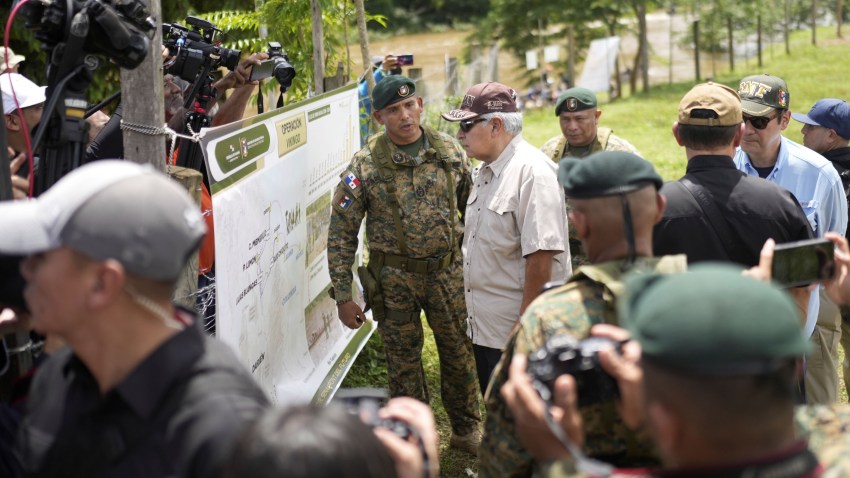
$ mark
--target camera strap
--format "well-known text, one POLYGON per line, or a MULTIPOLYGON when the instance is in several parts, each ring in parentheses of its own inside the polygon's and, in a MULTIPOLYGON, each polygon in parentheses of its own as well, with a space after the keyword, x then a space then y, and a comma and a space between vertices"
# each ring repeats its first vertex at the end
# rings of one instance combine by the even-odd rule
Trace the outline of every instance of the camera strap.
POLYGON ((712 228, 719 238, 723 248, 730 260, 739 263, 746 263, 745 258, 746 256, 741 248, 740 242, 735 240, 735 237, 727 221, 722 215, 709 191, 702 186, 693 182, 685 177, 677 181, 693 196, 712 228))
MULTIPOLYGON (((258 114, 262 114, 264 111, 264 104, 263 95, 262 91, 259 91, 257 97, 257 102, 258 114)), ((284 104, 283 95, 283 91, 281 91, 275 108, 281 108, 284 104)))
POLYGON ((572 456, 576 463, 576 470, 585 476, 594 478, 599 477, 606 477, 611 475, 614 469, 612 465, 589 457, 572 441, 560 425, 554 419, 548 407, 546 407, 544 415, 546 425, 559 441, 572 456))

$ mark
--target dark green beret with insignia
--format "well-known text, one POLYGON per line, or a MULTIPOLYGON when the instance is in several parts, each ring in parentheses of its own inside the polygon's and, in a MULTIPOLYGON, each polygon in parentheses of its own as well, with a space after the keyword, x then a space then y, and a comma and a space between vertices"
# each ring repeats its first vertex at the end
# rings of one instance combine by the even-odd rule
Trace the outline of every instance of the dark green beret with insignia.
POLYGON ((743 276, 739 267, 726 264, 695 265, 687 273, 670 275, 637 274, 626 281, 626 294, 618 306, 620 323, 630 330, 633 338, 640 343, 644 360, 687 374, 724 377, 759 375, 777 370, 791 360, 804 356, 811 348, 800 325, 797 308, 788 294, 771 284, 743 276))
POLYGON ((564 188, 567 196, 578 199, 599 197, 617 194, 629 193, 653 184, 659 190, 663 182, 651 163, 631 153, 618 151, 603 151, 591 155, 583 159, 568 157, 561 160, 559 164, 558 177, 559 181, 564 188))
POLYGON ((564 111, 574 112, 581 111, 597 107, 597 99, 595 94, 588 89, 584 88, 576 87, 567 90, 561 93, 556 101, 555 112, 557 117, 564 111))
POLYGON ((400 75, 392 75, 382 79, 375 87, 372 94, 372 102, 376 111, 384 108, 415 94, 415 83, 410 78, 400 75))

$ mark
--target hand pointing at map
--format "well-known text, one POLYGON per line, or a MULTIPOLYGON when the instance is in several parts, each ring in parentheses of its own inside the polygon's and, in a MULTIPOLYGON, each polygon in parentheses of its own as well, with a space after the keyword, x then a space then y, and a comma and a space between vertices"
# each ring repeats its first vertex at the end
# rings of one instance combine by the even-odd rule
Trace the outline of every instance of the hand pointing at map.
POLYGON ((350 300, 339 305, 338 306, 338 315, 343 324, 349 328, 354 329, 358 329, 365 321, 363 310, 353 301, 350 300))

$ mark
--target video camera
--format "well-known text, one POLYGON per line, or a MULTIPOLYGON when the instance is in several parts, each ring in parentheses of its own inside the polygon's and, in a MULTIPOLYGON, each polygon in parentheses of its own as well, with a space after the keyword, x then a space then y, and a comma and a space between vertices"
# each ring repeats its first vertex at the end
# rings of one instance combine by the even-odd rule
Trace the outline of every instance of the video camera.
POLYGON ((29 0, 22 8, 22 12, 27 18, 26 26, 35 31, 36 38, 41 41, 45 50, 53 50, 53 63, 66 54, 74 54, 56 46, 74 40, 81 42, 84 51, 94 54, 102 54, 120 67, 132 69, 138 66, 144 59, 150 48, 150 41, 157 22, 149 15, 146 5, 140 0, 29 0))
POLYGON ((192 29, 176 23, 168 24, 163 24, 163 43, 174 57, 166 65, 166 72, 190 82, 194 82, 199 74, 204 71, 208 72, 221 66, 233 71, 238 65, 242 51, 222 47, 214 43, 216 33, 221 31, 212 23, 199 18, 188 16, 185 21, 192 29))
POLYGON ((122 68, 133 69, 141 64, 149 51, 156 25, 143 0, 29 0, 19 10, 26 17, 26 26, 34 31, 36 38, 42 42, 42 49, 48 52, 49 62, 47 69, 47 98, 41 121, 32 141, 34 154, 39 156, 38 169, 31 172, 34 176, 34 196, 40 195, 63 176, 81 164, 88 139, 84 118, 86 110, 86 91, 100 62, 95 55, 101 55, 122 68))
POLYGON ((606 348, 621 352, 622 350, 620 342, 604 337, 591 337, 580 341, 571 335, 561 334, 549 338, 545 344, 528 357, 528 373, 532 376, 534 388, 546 402, 552 402, 555 381, 560 375, 569 374, 575 377, 579 407, 606 402, 619 398, 619 388, 616 381, 600 365, 598 352, 606 348))

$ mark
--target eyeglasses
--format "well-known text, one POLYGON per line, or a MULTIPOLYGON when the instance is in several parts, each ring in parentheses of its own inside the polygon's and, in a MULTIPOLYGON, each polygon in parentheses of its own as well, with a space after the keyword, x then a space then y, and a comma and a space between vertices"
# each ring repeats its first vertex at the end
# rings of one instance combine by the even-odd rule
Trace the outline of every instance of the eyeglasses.
POLYGON ((465 133, 467 133, 473 128, 475 124, 487 121, 486 119, 482 119, 473 119, 460 121, 459 124, 460 129, 465 133))
POLYGON ((766 128, 771 121, 779 117, 778 115, 773 117, 757 116, 753 116, 743 115, 743 119, 745 123, 748 122, 757 130, 762 130, 766 128))

